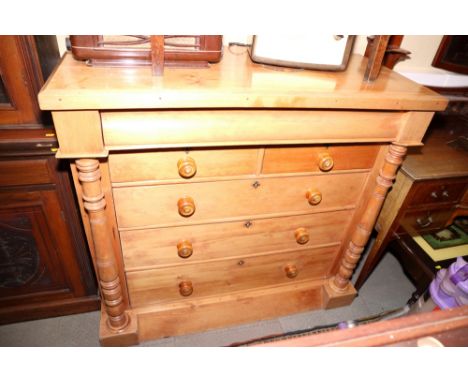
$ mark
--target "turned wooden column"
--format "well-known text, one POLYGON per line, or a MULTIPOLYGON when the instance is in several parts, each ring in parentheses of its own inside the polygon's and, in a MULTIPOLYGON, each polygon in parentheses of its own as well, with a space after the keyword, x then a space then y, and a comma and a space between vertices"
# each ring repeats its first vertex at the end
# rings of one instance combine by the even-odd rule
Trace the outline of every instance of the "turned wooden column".
POLYGON ((117 332, 123 330, 129 323, 129 317, 125 311, 125 307, 123 301, 117 264, 115 260, 111 237, 112 234, 108 228, 107 219, 105 213, 106 202, 101 185, 101 175, 99 165, 99 161, 95 159, 80 159, 76 161, 78 173, 78 178, 82 187, 82 195, 84 202, 84 207, 88 214, 95 251, 95 259, 97 275, 99 283, 103 301, 108 318, 107 323, 110 330, 117 332))
POLYGON ((396 177, 397 171, 402 162, 407 150, 407 147, 392 144, 389 149, 382 167, 376 180, 376 184, 366 209, 352 236, 347 249, 343 257, 338 271, 330 284, 335 291, 341 291, 346 289, 358 261, 370 236, 388 191, 396 177))

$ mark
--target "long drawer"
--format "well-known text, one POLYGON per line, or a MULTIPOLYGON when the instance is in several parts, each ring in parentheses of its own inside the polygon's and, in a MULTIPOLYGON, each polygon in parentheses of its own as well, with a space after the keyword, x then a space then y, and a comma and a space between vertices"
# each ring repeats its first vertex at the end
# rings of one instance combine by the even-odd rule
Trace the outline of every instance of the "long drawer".
POLYGON ((267 219, 261 219, 232 222, 128 231, 120 232, 124 261, 126 270, 138 269, 169 265, 180 265, 202 261, 220 259, 230 257, 295 250, 332 243, 338 244, 342 239, 352 215, 349 211, 338 211, 326 213, 267 219))
POLYGON ((135 307, 167 301, 202 297, 273 285, 277 285, 310 279, 316 279, 326 277, 340 246, 317 249, 309 249, 272 255, 265 255, 209 262, 201 264, 191 264, 174 267, 167 267, 141 271, 127 272, 126 274, 131 304, 135 307))
POLYGON ((348 174, 333 174, 310 176, 301 176, 285 178, 272 178, 257 180, 234 180, 204 183, 195 183, 113 188, 114 198, 118 224, 120 228, 190 224, 214 221, 221 219, 242 219, 265 215, 320 212, 332 209, 350 209, 354 207, 367 176, 367 172, 348 174))
POLYGON ((114 149, 147 148, 195 147, 266 144, 287 144, 357 142, 389 142, 396 138, 401 127, 406 121, 406 113, 379 111, 314 110, 219 110, 146 111, 118 112, 102 112, 101 116, 104 141, 107 148, 114 149))

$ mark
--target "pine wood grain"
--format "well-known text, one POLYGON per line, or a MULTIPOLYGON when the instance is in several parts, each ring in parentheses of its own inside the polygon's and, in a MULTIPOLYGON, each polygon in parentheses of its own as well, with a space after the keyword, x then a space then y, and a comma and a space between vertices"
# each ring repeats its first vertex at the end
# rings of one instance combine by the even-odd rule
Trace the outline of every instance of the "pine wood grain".
POLYGON ((196 263, 225 258, 278 252, 282 251, 315 247, 322 245, 339 244, 344 235, 344 229, 336 230, 336 227, 347 227, 352 215, 351 211, 339 211, 326 213, 269 219, 260 219, 202 225, 196 225, 144 230, 122 231, 120 234, 126 271, 171 265, 175 266, 191 263, 196 263), (193 254, 187 258, 178 257, 177 244, 184 241, 191 243, 193 254), (309 241, 304 244, 298 244, 294 233, 297 228, 303 228, 308 233, 309 241))
POLYGON ((114 188, 114 200, 119 228, 142 227, 154 225, 165 225, 192 224, 213 221, 218 219, 250 216, 251 218, 262 215, 277 213, 303 212, 304 213, 319 212, 332 208, 353 208, 368 173, 357 173, 355 174, 333 174, 309 176, 299 176, 286 179, 278 178, 263 179, 256 183, 260 186, 255 186, 255 180, 238 180, 208 183, 164 185, 159 186, 114 188), (194 200, 196 210, 194 214, 186 218, 180 215, 177 208, 178 202, 182 197, 190 197, 194 200), (312 187, 318 189, 322 194, 322 200, 319 205, 311 206, 305 197, 307 190, 312 187))
POLYGON ((443 110, 447 104, 445 98, 430 90, 386 68, 382 68, 379 78, 372 83, 363 83, 367 59, 355 54, 351 57, 346 71, 338 72, 280 69, 252 63, 248 53, 234 54, 226 49, 220 63, 211 65, 210 69, 178 68, 165 68, 164 77, 152 77, 150 68, 121 68, 89 67, 83 62, 75 61, 70 54, 66 54, 61 64, 39 95, 40 108, 48 110, 174 108, 221 108, 225 107, 264 108, 321 108, 419 110, 443 110))
POLYGON ((105 150, 102 136, 100 114, 96 111, 73 111, 61 112, 57 111, 52 113, 56 132, 60 147, 60 154, 67 155, 79 153, 86 153, 88 157, 98 154, 102 154, 105 150))
POLYGON ((185 151, 175 150, 167 150, 152 152, 145 152, 110 154, 109 161, 112 182, 127 182, 151 180, 166 180, 189 181, 197 180, 201 178, 225 176, 228 177, 239 175, 255 174, 258 153, 258 149, 225 149, 221 150, 211 149, 203 150, 189 150, 185 151), (188 156, 196 162, 196 174, 188 179, 182 178, 178 171, 177 164, 180 159, 188 156))
POLYGON ((391 141, 396 139, 406 120, 405 113, 399 112, 386 112, 303 110, 207 110, 111 112, 101 112, 103 134, 106 148, 115 150, 152 148, 228 146, 264 144, 292 144, 346 142, 376 142, 391 141))
POLYGON ((307 249, 265 256, 247 256, 241 259, 233 259, 223 260, 201 264, 190 264, 173 267, 167 267, 142 271, 134 271, 126 273, 131 305, 137 307, 167 301, 176 301, 182 299, 194 299, 262 287, 279 285, 299 281, 324 278, 339 247, 335 246, 329 248, 307 249), (179 284, 185 281, 191 281, 193 288, 193 293, 188 297, 181 296, 179 289, 179 284), (294 279, 287 277, 285 269, 289 265, 297 266, 298 274, 294 279))
POLYGON ((322 280, 310 280, 303 282, 295 282, 267 288, 261 288, 196 299, 187 300, 149 305, 133 309, 138 318, 139 328, 138 334, 140 341, 179 335, 260 320, 311 310, 322 308, 322 280))
POLYGON ((367 145, 342 145, 320 146, 292 147, 275 147, 266 149, 263 164, 262 172, 266 174, 279 173, 308 172, 313 172, 324 173, 319 167, 321 154, 328 154, 333 160, 333 167, 330 171, 335 171, 357 169, 370 169, 374 164, 380 146, 375 144, 367 145))

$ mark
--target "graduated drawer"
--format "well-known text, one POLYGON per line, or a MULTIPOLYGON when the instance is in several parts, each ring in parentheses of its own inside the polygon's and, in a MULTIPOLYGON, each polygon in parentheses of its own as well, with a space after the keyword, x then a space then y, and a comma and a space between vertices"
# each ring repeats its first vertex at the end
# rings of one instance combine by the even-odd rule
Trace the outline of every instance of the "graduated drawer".
POLYGON ((372 168, 376 157, 381 146, 374 144, 369 144, 365 145, 344 145, 293 147, 274 147, 265 149, 262 171, 263 174, 282 173, 307 172, 317 172, 341 170, 368 169, 372 168))
POLYGON ((300 144, 342 142, 387 142, 395 140, 405 119, 404 112, 324 110, 281 110, 277 109, 263 110, 176 110, 117 112, 102 112, 101 117, 104 142, 108 149, 189 147, 265 144, 300 144))
POLYGON ((424 182, 420 183, 415 186, 415 191, 409 205, 413 206, 436 203, 454 203, 461 199, 465 190, 467 184, 466 179, 460 179, 451 181, 447 180, 443 180, 431 182, 424 182))
POLYGON ((112 182, 155 181, 171 180, 182 181, 190 179, 194 180, 209 177, 239 176, 244 175, 255 174, 257 165, 259 149, 201 149, 188 151, 172 150, 166 150, 155 152, 144 152, 113 154, 109 156, 110 173, 112 182))
POLYGON ((124 260, 126 270, 137 269, 169 265, 179 265, 196 262, 223 258, 306 248, 326 244, 340 242, 352 215, 349 211, 338 211, 326 213, 267 219, 261 219, 232 222, 129 231, 124 231, 120 234, 124 260))
POLYGON ((113 189, 117 220, 120 228, 125 228, 151 226, 163 226, 217 221, 224 219, 252 218, 259 215, 320 212, 330 209, 354 208, 368 173, 355 173, 353 174, 335 174, 291 177, 285 178, 271 178, 256 180, 235 180, 201 183, 192 183, 149 186, 121 187, 113 189), (195 207, 195 212, 189 217, 181 217, 178 204, 190 197, 195 207), (306 197, 307 192, 311 190, 314 194, 321 193, 321 202, 316 205, 311 205, 306 197))
POLYGON ((326 277, 339 248, 339 246, 316 249, 305 249, 292 252, 232 259, 208 262, 201 264, 192 264, 139 271, 127 272, 126 277, 132 306, 134 307, 167 301, 201 297, 261 287, 271 286, 309 279, 316 279, 326 277), (193 290, 190 294, 190 285, 193 290))

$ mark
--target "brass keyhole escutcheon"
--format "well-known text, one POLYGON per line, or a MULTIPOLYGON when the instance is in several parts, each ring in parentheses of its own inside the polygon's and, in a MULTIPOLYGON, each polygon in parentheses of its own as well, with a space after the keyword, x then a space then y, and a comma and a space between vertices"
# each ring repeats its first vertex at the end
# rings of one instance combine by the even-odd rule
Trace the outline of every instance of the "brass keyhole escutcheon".
POLYGON ((261 186, 260 182, 256 181, 252 184, 252 186, 255 190, 256 189, 261 186))

